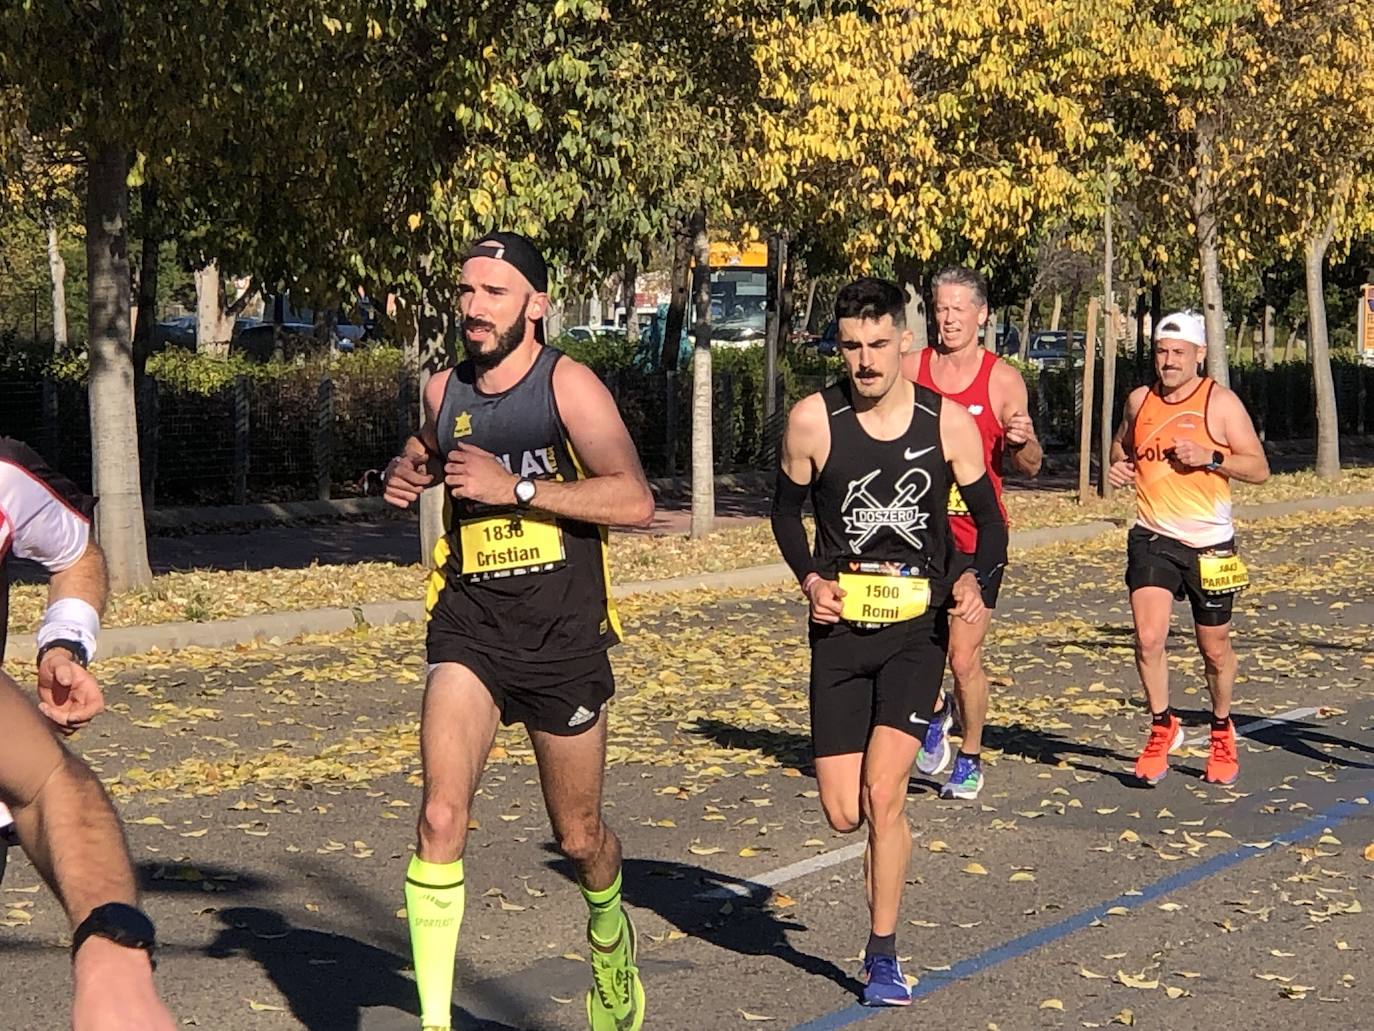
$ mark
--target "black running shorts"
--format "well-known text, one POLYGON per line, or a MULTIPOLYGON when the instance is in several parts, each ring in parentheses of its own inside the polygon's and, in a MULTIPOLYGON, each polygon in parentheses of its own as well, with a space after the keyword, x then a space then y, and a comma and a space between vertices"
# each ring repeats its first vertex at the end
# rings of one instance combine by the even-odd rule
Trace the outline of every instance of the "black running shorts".
POLYGON ((607 652, 602 651, 580 657, 550 661, 531 662, 493 653, 479 643, 457 635, 446 624, 437 608, 428 625, 426 640, 427 662, 432 666, 442 663, 457 663, 471 670, 487 689, 499 709, 502 725, 525 724, 528 729, 564 736, 575 736, 593 727, 606 704, 614 693, 614 679, 607 652))
POLYGON ((942 684, 947 654, 948 616, 943 607, 916 619, 872 630, 857 629, 847 624, 810 624, 811 663, 810 704, 813 752, 818 757, 865 752, 873 726, 890 726, 922 739, 942 684))
POLYGON ((1142 587, 1160 587, 1171 591, 1176 600, 1189 600, 1195 625, 1220 626, 1231 622, 1235 595, 1231 593, 1211 594, 1203 591, 1198 560, 1200 554, 1208 551, 1234 549, 1234 540, 1209 549, 1197 549, 1171 538, 1137 526, 1129 530, 1126 578, 1127 589, 1132 592, 1142 587))

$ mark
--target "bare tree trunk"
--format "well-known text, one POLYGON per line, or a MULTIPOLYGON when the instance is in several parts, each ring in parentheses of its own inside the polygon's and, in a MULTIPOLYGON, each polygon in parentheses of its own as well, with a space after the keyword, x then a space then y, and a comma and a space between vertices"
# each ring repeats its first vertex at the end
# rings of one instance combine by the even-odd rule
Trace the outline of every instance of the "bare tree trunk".
POLYGON ((997 354, 997 334, 998 318, 996 308, 989 305, 988 319, 984 329, 984 338, 983 343, 984 349, 994 354, 997 354))
POLYGON ((226 315, 221 293, 220 271, 217 262, 212 261, 193 272, 197 294, 197 351, 203 353, 227 354, 235 318, 226 315))
POLYGON ((60 354, 67 349, 68 339, 65 290, 65 263, 60 251, 60 238, 55 218, 49 213, 46 220, 48 262, 50 270, 54 354, 60 354))
POLYGON ((690 231, 680 226, 673 234, 674 243, 670 301, 665 321, 660 363, 663 369, 676 371, 679 366, 681 342, 689 293, 689 279, 693 242, 690 231))
POLYGON ((1206 366, 1208 375, 1224 386, 1229 386, 1229 370, 1227 359, 1225 310, 1218 252, 1218 233, 1215 206, 1214 159, 1215 122, 1211 116, 1204 115, 1198 119, 1196 131, 1196 172, 1191 199, 1197 251, 1201 276, 1201 288, 1208 345, 1206 366))
POLYGON ((1329 219, 1325 225, 1311 235, 1305 244, 1304 259, 1309 328, 1308 336, 1316 399, 1317 444, 1316 457, 1316 472, 1322 478, 1335 479, 1340 476, 1339 432, 1335 392, 1331 369, 1327 319, 1324 295, 1324 265, 1326 254, 1334 234, 1334 225, 1329 219))
POLYGON ((1091 491, 1091 455, 1092 449, 1091 432, 1093 413, 1095 347, 1098 315, 1100 303, 1097 298, 1092 298, 1089 303, 1085 336, 1085 348, 1082 378, 1082 402, 1080 420, 1078 497, 1079 504, 1086 504, 1091 491))
POLYGON ((919 265, 903 258, 898 264, 896 270, 899 283, 905 295, 905 316, 908 328, 913 334, 913 350, 920 350, 928 346, 928 336, 926 312, 924 297, 924 272, 919 265))
POLYGON ((153 348, 157 306, 160 236, 157 227, 157 191, 152 182, 147 180, 141 190, 141 211, 143 234, 141 245, 137 319, 134 332, 133 355, 136 381, 141 381, 144 375, 148 358, 153 348))
POLYGON ((1262 359, 1264 369, 1271 370, 1274 366, 1275 324, 1274 326, 1275 310, 1273 305, 1267 304, 1264 310, 1264 316, 1262 338, 1262 359))
POLYGON ((1243 343, 1246 333, 1249 328, 1248 318, 1248 314, 1242 316, 1237 331, 1235 339, 1234 353, 1232 359, 1233 363, 1239 364, 1242 353, 1243 343))
POLYGON ((1063 294, 1059 291, 1055 291, 1054 300, 1049 327, 1050 330, 1054 331, 1059 329, 1063 310, 1063 294))
POLYGON ((1031 292, 1027 296, 1024 304, 1017 351, 1018 358, 1022 361, 1026 360, 1027 356, 1032 315, 1037 303, 1035 292, 1031 292))
POLYGON ((715 510, 714 481, 711 328, 710 255, 704 206, 694 214, 691 224, 693 250, 695 259, 694 289, 696 322, 693 361, 692 425, 692 501, 689 536, 694 539, 704 538, 713 531, 715 510))
POLYGON ((1118 312, 1115 303, 1114 284, 1113 196, 1110 168, 1104 178, 1104 309, 1103 358, 1099 466, 1101 473, 1099 480, 1099 493, 1105 499, 1112 498, 1113 488, 1105 474, 1110 465, 1110 455, 1113 432, 1112 418, 1114 413, 1117 324, 1118 312))
POLYGON ((640 339, 636 298, 638 273, 636 263, 628 261, 624 270, 622 284, 622 303, 626 311, 626 339, 629 346, 633 347, 637 345, 640 339))
POLYGON ((97 536, 106 556, 112 590, 122 591, 150 583, 139 468, 138 441, 130 327, 129 270, 127 252, 128 195, 126 182, 128 155, 120 144, 98 143, 88 153, 86 212, 90 378, 89 388, 93 491, 101 500, 96 509, 97 536))
POLYGON ((1283 362, 1287 363, 1292 361, 1298 334, 1297 328, 1295 328, 1290 330, 1289 334, 1286 340, 1283 355, 1283 362))

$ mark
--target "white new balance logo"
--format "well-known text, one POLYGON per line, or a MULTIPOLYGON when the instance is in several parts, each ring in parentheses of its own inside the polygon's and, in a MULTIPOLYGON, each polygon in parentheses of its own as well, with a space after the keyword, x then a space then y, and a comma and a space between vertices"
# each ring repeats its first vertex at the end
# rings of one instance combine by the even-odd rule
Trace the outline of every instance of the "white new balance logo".
POLYGON ((570 727, 576 727, 581 725, 596 718, 596 714, 580 705, 569 720, 567 725, 570 727))

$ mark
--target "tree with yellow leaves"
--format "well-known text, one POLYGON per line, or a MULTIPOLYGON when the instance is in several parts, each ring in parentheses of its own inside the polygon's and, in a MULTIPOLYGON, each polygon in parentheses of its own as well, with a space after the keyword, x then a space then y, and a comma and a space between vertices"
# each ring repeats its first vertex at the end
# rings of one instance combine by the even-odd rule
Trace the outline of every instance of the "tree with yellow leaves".
POLYGON ((779 223, 817 236, 857 267, 906 259, 925 261, 954 251, 981 265, 1017 251, 1047 225, 1066 218, 1095 219, 1102 209, 1098 183, 1107 152, 1116 150, 1115 135, 1104 116, 1104 84, 1135 59, 1135 6, 1118 0, 976 0, 954 5, 927 0, 882 0, 857 9, 828 10, 808 18, 794 13, 754 25, 754 59, 760 74, 759 98, 744 159, 760 204, 779 223))
POLYGON ((1247 140, 1247 189, 1234 217, 1250 222, 1281 256, 1302 258, 1308 310, 1308 340, 1316 398, 1318 475, 1330 478, 1340 475, 1336 400, 1331 368, 1325 298, 1325 269, 1329 252, 1374 231, 1374 65, 1370 49, 1374 39, 1374 0, 1318 0, 1301 4, 1285 2, 1275 5, 1267 58, 1246 80, 1250 103, 1243 105, 1235 126, 1237 135, 1247 140))

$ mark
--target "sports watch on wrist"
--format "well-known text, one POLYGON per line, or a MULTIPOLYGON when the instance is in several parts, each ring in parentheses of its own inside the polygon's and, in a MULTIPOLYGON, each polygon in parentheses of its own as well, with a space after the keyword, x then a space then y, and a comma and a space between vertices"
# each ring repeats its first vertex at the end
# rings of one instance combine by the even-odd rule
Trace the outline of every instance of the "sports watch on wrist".
POLYGON ((89 656, 85 647, 82 643, 74 639, 64 638, 56 638, 44 644, 39 650, 36 657, 36 665, 41 665, 44 657, 48 651, 57 648, 62 648, 70 653, 74 661, 83 667, 89 666, 89 656))
POLYGON ((528 477, 520 477, 514 487, 514 496, 519 507, 526 508, 533 502, 536 492, 536 482, 528 477))
POLYGON ((1218 450, 1214 450, 1211 456, 1211 460, 1206 467, 1209 470, 1215 471, 1223 464, 1225 457, 1223 453, 1218 450))
POLYGON ((136 907, 121 903, 114 902, 95 907, 74 931, 72 937, 71 954, 74 961, 82 944, 91 936, 101 937, 121 946, 146 951, 151 961, 155 947, 155 927, 150 918, 136 907))

